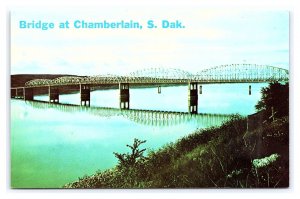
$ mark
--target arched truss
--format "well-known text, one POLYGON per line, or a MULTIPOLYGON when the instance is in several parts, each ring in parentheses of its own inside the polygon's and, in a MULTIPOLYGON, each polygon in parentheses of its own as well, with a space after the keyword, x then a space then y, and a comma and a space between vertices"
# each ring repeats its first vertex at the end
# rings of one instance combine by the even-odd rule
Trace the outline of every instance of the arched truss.
POLYGON ((25 83, 25 87, 37 87, 44 86, 48 86, 52 84, 52 80, 50 79, 35 79, 31 80, 25 83))
POLYGON ((55 79, 52 80, 51 85, 78 85, 84 83, 85 83, 85 77, 69 76, 62 76, 64 77, 59 77, 55 79))
POLYGON ((110 74, 106 74, 108 75, 104 75, 90 76, 85 79, 87 84, 114 84, 122 82, 128 82, 130 78, 126 76, 121 76, 110 74))
POLYGON ((203 70, 199 72, 193 77, 193 81, 206 82, 262 82, 283 81, 288 81, 289 77, 288 70, 272 66, 261 65, 251 64, 232 64, 230 65, 223 65, 203 70))
POLYGON ((129 75, 130 77, 139 78, 145 78, 162 79, 189 79, 192 75, 192 74, 188 72, 183 70, 170 68, 171 69, 159 68, 149 68, 147 69, 139 70, 135 72, 130 73, 129 75))
POLYGON ((52 80, 46 79, 37 79, 26 82, 24 87, 35 87, 67 85, 89 84, 93 85, 102 84, 134 83, 186 83, 192 81, 203 83, 214 83, 222 82, 226 83, 243 82, 261 82, 284 81, 288 81, 289 77, 289 73, 288 70, 272 66, 259 65, 253 64, 232 64, 228 65, 223 65, 203 70, 194 75, 184 70, 176 69, 153 68, 140 70, 133 72, 128 75, 121 76, 109 74, 107 75, 102 75, 82 77, 74 76, 64 76, 52 80))

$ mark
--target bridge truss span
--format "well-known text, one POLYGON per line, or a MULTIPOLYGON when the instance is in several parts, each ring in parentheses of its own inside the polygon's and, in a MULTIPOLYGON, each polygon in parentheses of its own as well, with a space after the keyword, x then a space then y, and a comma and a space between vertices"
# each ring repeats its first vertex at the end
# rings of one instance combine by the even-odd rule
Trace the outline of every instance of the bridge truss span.
POLYGON ((242 82, 265 82, 284 81, 288 81, 289 77, 288 70, 272 66, 265 65, 249 64, 232 64, 228 65, 223 65, 203 70, 199 72, 194 76, 193 81, 200 82, 223 82, 227 83, 242 82))
POLYGON ((149 68, 145 69, 139 70, 138 71, 130 73, 129 76, 133 78, 143 78, 162 79, 169 79, 173 80, 174 79, 178 80, 180 79, 185 80, 190 79, 193 75, 190 73, 186 71, 179 69, 169 68, 171 69, 161 68, 149 68))
POLYGON ((34 87, 55 86, 74 85, 87 84, 91 85, 112 84, 126 83, 145 84, 149 83, 158 84, 162 83, 171 84, 177 84, 193 82, 206 83, 243 83, 241 82, 249 83, 260 82, 289 81, 289 74, 288 70, 272 66, 252 64, 231 64, 229 65, 222 65, 202 70, 195 74, 183 70, 177 69, 153 68, 145 69, 130 73, 127 75, 114 75, 114 74, 90 76, 81 77, 77 76, 64 76, 52 80, 48 79, 35 79, 25 83, 25 87, 34 87))
POLYGON ((50 79, 34 79, 32 80, 31 80, 25 83, 25 87, 37 87, 50 86, 52 84, 52 80, 50 79))
POLYGON ((78 85, 86 82, 86 78, 82 77, 72 76, 62 76, 64 77, 59 77, 55 79, 52 80, 51 85, 51 86, 68 85, 78 85))

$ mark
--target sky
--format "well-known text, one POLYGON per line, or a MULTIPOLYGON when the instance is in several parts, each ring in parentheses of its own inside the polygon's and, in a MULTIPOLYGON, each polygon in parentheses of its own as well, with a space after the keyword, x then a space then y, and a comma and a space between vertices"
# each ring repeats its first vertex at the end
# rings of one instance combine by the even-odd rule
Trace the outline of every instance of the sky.
POLYGON ((11 13, 11 74, 63 74, 86 75, 125 74, 147 68, 175 68, 194 73, 206 68, 220 65, 244 63, 249 64, 269 65, 289 69, 289 13, 285 11, 220 9, 202 9, 198 7, 132 7, 108 7, 72 9, 44 9, 34 8, 28 9, 16 8, 11 13), (38 29, 19 29, 19 20, 32 21, 54 22, 56 26, 60 22, 79 20, 83 20, 92 22, 130 20, 138 21, 143 25, 143 29, 62 29, 56 28, 45 31, 38 29), (153 20, 159 25, 162 20, 181 21, 185 28, 179 29, 146 29, 147 20, 153 20))

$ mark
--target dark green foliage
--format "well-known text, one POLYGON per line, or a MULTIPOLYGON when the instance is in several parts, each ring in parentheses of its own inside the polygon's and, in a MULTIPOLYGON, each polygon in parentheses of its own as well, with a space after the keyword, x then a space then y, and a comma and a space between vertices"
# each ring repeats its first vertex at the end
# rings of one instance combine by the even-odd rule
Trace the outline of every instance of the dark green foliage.
POLYGON ((261 91, 262 95, 262 99, 258 102, 256 106, 255 106, 258 111, 262 111, 262 109, 265 113, 266 118, 264 119, 269 119, 269 118, 272 114, 272 107, 273 109, 274 117, 278 118, 284 116, 288 116, 289 112, 289 83, 283 84, 277 82, 273 82, 275 83, 270 83, 268 87, 262 89, 261 91))
POLYGON ((67 188, 175 188, 218 187, 286 187, 289 185, 288 142, 288 117, 284 117, 273 122, 263 124, 254 131, 247 132, 246 127, 246 119, 235 115, 231 120, 227 122, 220 127, 201 130, 182 138, 175 143, 168 144, 156 151, 149 151, 147 158, 143 156, 144 149, 140 150, 139 146, 146 141, 135 140, 133 145, 127 147, 131 148, 131 153, 123 154, 114 153, 119 160, 118 166, 110 170, 103 171, 91 176, 82 178, 78 181, 64 186, 67 188), (270 156, 275 153, 279 155, 278 160, 264 167, 259 168, 255 168, 252 163, 253 159, 258 159, 270 156))
POLYGON ((131 149, 131 153, 124 153, 122 154, 118 153, 114 153, 114 155, 118 158, 119 162, 116 168, 116 173, 118 173, 118 175, 114 177, 116 182, 113 182, 117 185, 115 188, 139 187, 141 185, 137 182, 144 177, 145 169, 145 163, 146 159, 143 155, 143 154, 146 149, 139 149, 140 145, 146 142, 146 140, 141 141, 141 140, 135 138, 132 146, 130 145, 125 145, 131 149))
POLYGON ((142 144, 146 142, 146 140, 142 141, 138 139, 135 138, 132 146, 128 145, 125 145, 131 149, 131 154, 127 153, 126 154, 124 153, 122 154, 114 152, 114 155, 118 158, 119 162, 118 166, 122 168, 126 168, 135 166, 136 165, 138 161, 142 161, 146 159, 145 158, 143 155, 143 153, 146 149, 139 150, 139 146, 142 144))

